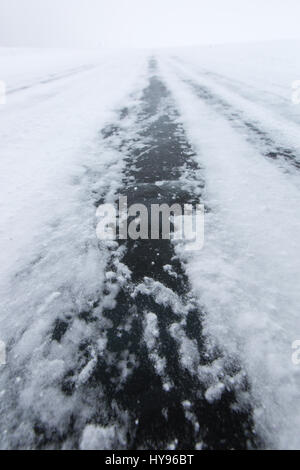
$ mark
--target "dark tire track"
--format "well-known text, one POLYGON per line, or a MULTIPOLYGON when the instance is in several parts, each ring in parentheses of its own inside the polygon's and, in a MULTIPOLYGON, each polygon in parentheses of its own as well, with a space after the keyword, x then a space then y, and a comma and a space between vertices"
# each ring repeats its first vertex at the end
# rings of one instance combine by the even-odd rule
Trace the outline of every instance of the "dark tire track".
POLYGON ((245 119, 243 112, 233 106, 228 102, 219 96, 215 94, 207 87, 196 83, 192 80, 188 79, 182 79, 182 81, 190 87, 196 95, 199 98, 214 108, 216 112, 220 114, 230 121, 233 126, 244 135, 246 130, 247 134, 246 138, 249 143, 257 147, 260 152, 266 157, 275 160, 283 161, 299 170, 300 170, 300 162, 295 149, 288 148, 275 142, 271 135, 266 130, 262 130, 257 123, 248 119, 245 119))
MULTIPOLYGON (((129 240, 119 241, 113 252, 121 254, 113 258, 107 272, 115 273, 115 279, 108 281, 104 294, 109 297, 112 289, 117 283, 117 271, 120 264, 130 272, 127 281, 118 286, 115 307, 104 310, 104 317, 112 324, 107 333, 107 347, 105 355, 98 362, 88 385, 95 388, 101 383, 109 422, 126 427, 126 449, 165 449, 169 447, 180 449, 194 449, 200 446, 209 449, 241 449, 258 446, 253 429, 251 407, 242 410, 235 407, 238 391, 249 391, 249 385, 245 376, 238 386, 229 386, 230 380, 241 373, 240 366, 235 359, 226 358, 221 351, 208 354, 202 333, 201 319, 206 312, 201 312, 193 295, 182 264, 176 256, 172 243, 168 240, 129 240), (219 399, 209 402, 205 397, 207 386, 199 379, 197 367, 210 366, 216 360, 223 360, 226 386, 219 399), (155 323, 154 336, 147 341, 147 323, 149 319, 155 323), (185 351, 185 347, 191 348, 192 353, 185 351)), ((139 129, 128 136, 128 130, 122 131, 122 120, 130 110, 122 110, 120 124, 107 127, 103 132, 103 137, 114 146, 116 139, 122 143, 117 150, 127 154, 123 186, 120 193, 128 198, 128 205, 141 203, 149 207, 153 203, 181 204, 199 202, 199 195, 204 184, 200 177, 201 171, 193 159, 193 152, 187 140, 167 88, 156 75, 156 62, 151 60, 149 84, 143 93, 139 106, 134 111, 137 115, 135 127, 139 129), (181 177, 189 174, 191 187, 182 184, 181 177), (193 189, 198 186, 198 196, 193 189)))

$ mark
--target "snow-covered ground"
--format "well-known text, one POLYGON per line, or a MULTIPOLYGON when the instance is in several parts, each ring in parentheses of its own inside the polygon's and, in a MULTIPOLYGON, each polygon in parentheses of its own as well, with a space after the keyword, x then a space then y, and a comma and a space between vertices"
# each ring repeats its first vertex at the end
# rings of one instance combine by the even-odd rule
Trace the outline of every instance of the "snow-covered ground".
POLYGON ((300 75, 299 44, 287 42, 252 46, 232 46, 179 52, 161 60, 164 77, 175 97, 189 138, 196 151, 199 164, 204 166, 206 186, 205 204, 211 209, 206 216, 205 248, 196 257, 194 253, 188 259, 188 273, 206 313, 204 330, 213 343, 218 340, 220 347, 242 359, 251 382, 253 397, 256 402, 255 421, 258 430, 270 445, 279 448, 299 448, 300 407, 300 368, 292 363, 292 343, 300 337, 300 213, 299 170, 283 161, 265 158, 265 145, 275 151, 280 146, 293 149, 293 158, 300 160, 300 107, 291 102, 291 85, 300 75), (235 113, 247 123, 252 123, 259 132, 266 133, 269 142, 255 141, 246 125, 242 126, 235 113), (205 87, 206 99, 199 99, 198 88, 205 87))
POLYGON ((7 86, 7 103, 0 108, 1 130, 1 203, 1 260, 2 272, 6 278, 11 267, 13 273, 21 267, 17 263, 36 250, 36 245, 42 241, 42 233, 48 222, 57 223, 64 220, 73 204, 77 203, 80 190, 80 180, 94 164, 103 165, 109 156, 105 155, 98 156, 97 134, 105 124, 111 120, 114 112, 134 88, 139 77, 144 69, 145 59, 140 56, 123 55, 122 57, 105 54, 89 53, 74 53, 49 51, 21 51, 2 49, 0 57, 1 71, 7 86), (22 84, 31 83, 30 88, 22 89, 22 84))
POLYGON ((7 345, 7 367, 2 368, 0 390, 2 411, 1 446, 7 446, 6 436, 11 445, 21 445, 30 442, 31 424, 20 422, 13 438, 7 428, 8 423, 16 425, 16 415, 35 406, 34 414, 53 413, 58 409, 58 421, 63 419, 63 404, 59 404, 51 387, 51 397, 44 390, 58 380, 51 373, 61 374, 63 361, 54 353, 55 360, 45 360, 41 351, 46 342, 50 327, 59 312, 83 307, 93 302, 101 290, 104 277, 105 255, 99 252, 95 229, 95 201, 103 188, 113 188, 119 184, 122 161, 113 151, 105 151, 99 146, 101 129, 115 118, 116 110, 128 104, 130 93, 142 86, 146 69, 146 58, 140 54, 126 54, 74 53, 42 50, 24 51, 0 49, 0 75, 5 79, 8 91, 5 105, 0 106, 0 125, 1 159, 0 167, 1 245, 0 259, 1 271, 0 283, 1 301, 0 337, 7 345), (22 389, 20 401, 20 407, 16 414, 8 397, 18 395, 22 389), (29 88, 22 89, 22 84, 31 84, 29 88), (51 80, 54 73, 56 80, 51 80))
MULTIPOLYGON (((92 325, 75 320, 63 343, 51 341, 51 327, 57 318, 66 319, 64 315, 87 311, 98 299, 103 286, 108 252, 99 250, 95 227, 95 204, 100 193, 114 194, 121 185, 124 162, 120 153, 106 145, 100 135, 101 129, 119 119, 117 111, 134 103, 147 81, 149 52, 104 52, 7 49, 0 48, 0 79, 7 83, 7 103, 0 106, 0 267, 0 294, 1 298, 0 339, 7 344, 7 366, 0 366, 0 448, 33 447, 39 423, 47 422, 53 435, 57 428, 64 437, 64 447, 69 448, 68 431, 72 415, 80 415, 78 432, 83 432, 82 447, 88 448, 93 440, 115 442, 114 427, 101 428, 86 426, 92 413, 91 396, 66 395, 61 392, 61 381, 70 367, 78 344, 96 335, 92 325)), ((204 331, 212 347, 216 346, 241 363, 250 383, 249 393, 240 399, 253 404, 255 429, 269 448, 300 448, 300 367, 292 363, 292 343, 300 337, 300 171, 297 165, 300 160, 300 106, 292 103, 292 82, 300 79, 299 42, 284 42, 237 46, 218 46, 154 52, 159 58, 158 72, 175 99, 181 121, 194 150, 205 181, 206 231, 204 249, 198 253, 179 252, 200 305, 205 313, 204 331)), ((144 339, 155 361, 158 337, 158 322, 155 313, 143 312, 144 339)), ((78 377, 77 384, 82 385, 95 363, 94 350, 78 377)), ((216 364, 211 371, 222 386, 222 375, 216 364)), ((105 336, 95 338, 99 351, 105 348, 105 336)))

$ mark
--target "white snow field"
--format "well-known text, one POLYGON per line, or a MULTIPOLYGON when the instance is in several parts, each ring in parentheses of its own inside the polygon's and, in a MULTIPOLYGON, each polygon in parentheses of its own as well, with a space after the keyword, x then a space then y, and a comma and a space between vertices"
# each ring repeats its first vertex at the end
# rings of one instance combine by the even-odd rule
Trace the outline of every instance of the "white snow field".
POLYGON ((0 444, 2 448, 29 447, 33 445, 32 421, 45 419, 54 428, 63 429, 67 421, 66 415, 75 407, 57 389, 57 382, 70 362, 80 335, 91 336, 91 331, 80 332, 80 324, 74 327, 68 348, 54 351, 48 349, 49 329, 57 314, 87 308, 98 296, 104 280, 105 253, 98 250, 94 201, 92 195, 107 187, 113 191, 119 184, 122 165, 119 155, 99 147, 101 129, 115 118, 116 110, 130 102, 130 92, 143 86, 147 59, 141 54, 125 54, 75 53, 41 50, 14 50, 2 49, 0 55, 0 75, 5 79, 8 92, 5 105, 0 106, 0 136, 1 156, 0 169, 1 241, 0 264, 1 268, 0 287, 1 303, 0 336, 7 346, 8 365, 0 370, 1 419, 0 444), (31 86, 22 90, 22 84, 31 86))
POLYGON ((291 83, 300 77, 299 42, 240 47, 234 46, 186 51, 162 59, 163 76, 175 97, 190 141, 196 151, 199 164, 203 166, 206 184, 205 204, 211 210, 206 215, 205 247, 197 256, 193 253, 187 257, 189 276, 205 311, 205 332, 212 342, 218 341, 221 347, 242 360, 252 386, 257 431, 264 437, 271 448, 300 448, 300 368, 292 363, 292 343, 300 337, 300 215, 299 168, 287 165, 286 161, 265 158, 265 142, 251 142, 250 132, 227 113, 223 113, 222 100, 246 121, 252 123, 262 132, 266 132, 274 147, 281 145, 294 149, 294 157, 300 161, 300 107, 291 102, 291 83), (197 98, 197 86, 204 87, 213 95, 203 100, 197 98))
MULTIPOLYGON (((176 246, 204 315, 204 334, 213 349, 216 345, 227 355, 237 358, 249 380, 250 390, 240 397, 240 406, 250 401, 253 407, 255 431, 262 439, 266 448, 300 449, 300 366, 292 363, 292 343, 300 337, 300 106, 292 102, 292 82, 300 79, 300 43, 288 41, 250 45, 207 47, 147 52, 107 52, 10 49, 0 48, 0 77, 7 85, 6 104, 0 105, 0 267, 0 338, 7 346, 7 365, 0 368, 0 449, 35 448, 38 430, 47 422, 49 442, 57 430, 62 438, 61 448, 72 448, 73 442, 67 435, 72 416, 76 415, 81 448, 113 448, 116 444, 126 446, 126 434, 108 422, 106 428, 91 423, 94 395, 85 392, 84 385, 95 365, 95 356, 105 349, 107 321, 103 318, 102 335, 95 331, 93 325, 76 319, 62 342, 51 341, 50 330, 55 318, 86 311, 97 301, 105 280, 108 251, 99 249, 96 230, 94 195, 104 190, 112 197, 121 185, 124 162, 119 153, 105 144, 99 136, 101 129, 117 120, 121 109, 135 103, 146 84, 149 56, 158 57, 158 72, 173 96, 184 128, 205 180, 205 198, 201 201, 208 209, 205 220, 205 243, 202 251, 189 253, 176 246), (76 394, 62 393, 61 382, 75 357, 78 344, 83 341, 91 342, 90 359, 76 379, 76 394)), ((158 374, 168 373, 157 352, 158 322, 156 314, 144 311, 144 338, 158 374)), ((200 367, 197 372, 204 382, 208 374, 215 375, 215 381, 222 395, 222 372, 219 361, 208 371, 200 367)))

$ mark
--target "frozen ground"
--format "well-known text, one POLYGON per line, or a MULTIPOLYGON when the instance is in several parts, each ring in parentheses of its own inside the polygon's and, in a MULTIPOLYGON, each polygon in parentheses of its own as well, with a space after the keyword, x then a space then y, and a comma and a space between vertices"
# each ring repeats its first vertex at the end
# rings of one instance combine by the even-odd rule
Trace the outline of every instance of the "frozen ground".
POLYGON ((300 337, 300 217, 300 142, 299 137, 300 107, 291 102, 291 83, 300 78, 299 42, 185 49, 150 53, 105 53, 0 49, 0 78, 7 82, 7 103, 0 106, 1 292, 0 339, 7 343, 7 365, 0 368, 1 422, 1 448, 102 448, 165 447, 224 448, 229 447, 300 448, 300 368, 292 363, 292 343, 300 337), (152 197, 198 201, 207 207, 205 246, 199 253, 188 254, 181 246, 150 245, 145 249, 130 243, 107 247, 97 241, 95 210, 100 201, 113 201, 120 192, 137 202, 150 202, 152 197), (141 383, 149 381, 150 397, 141 383), (164 263, 153 261, 153 257, 162 255, 164 263), (178 433, 172 422, 182 423, 178 433), (167 442, 155 428, 167 434, 167 442), (161 189, 156 194, 153 185, 161 189))

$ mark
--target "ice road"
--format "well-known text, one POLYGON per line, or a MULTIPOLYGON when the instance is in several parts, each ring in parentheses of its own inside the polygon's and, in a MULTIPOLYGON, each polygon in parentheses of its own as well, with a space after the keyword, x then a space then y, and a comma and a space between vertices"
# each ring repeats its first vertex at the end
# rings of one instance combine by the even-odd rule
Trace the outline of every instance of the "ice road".
POLYGON ((6 97, 0 108, 0 198, 1 214, 0 237, 0 341, 5 347, 5 363, 0 365, 0 449, 300 449, 300 367, 294 359, 292 346, 300 337, 300 106, 296 103, 293 83, 300 78, 299 46, 298 42, 267 44, 128 53, 15 49, 0 49, 0 80, 5 83, 6 97), (205 242, 202 250, 189 252, 182 243, 164 239, 100 241, 96 234, 96 209, 103 203, 115 204, 120 196, 126 196, 129 204, 205 204, 205 242))

